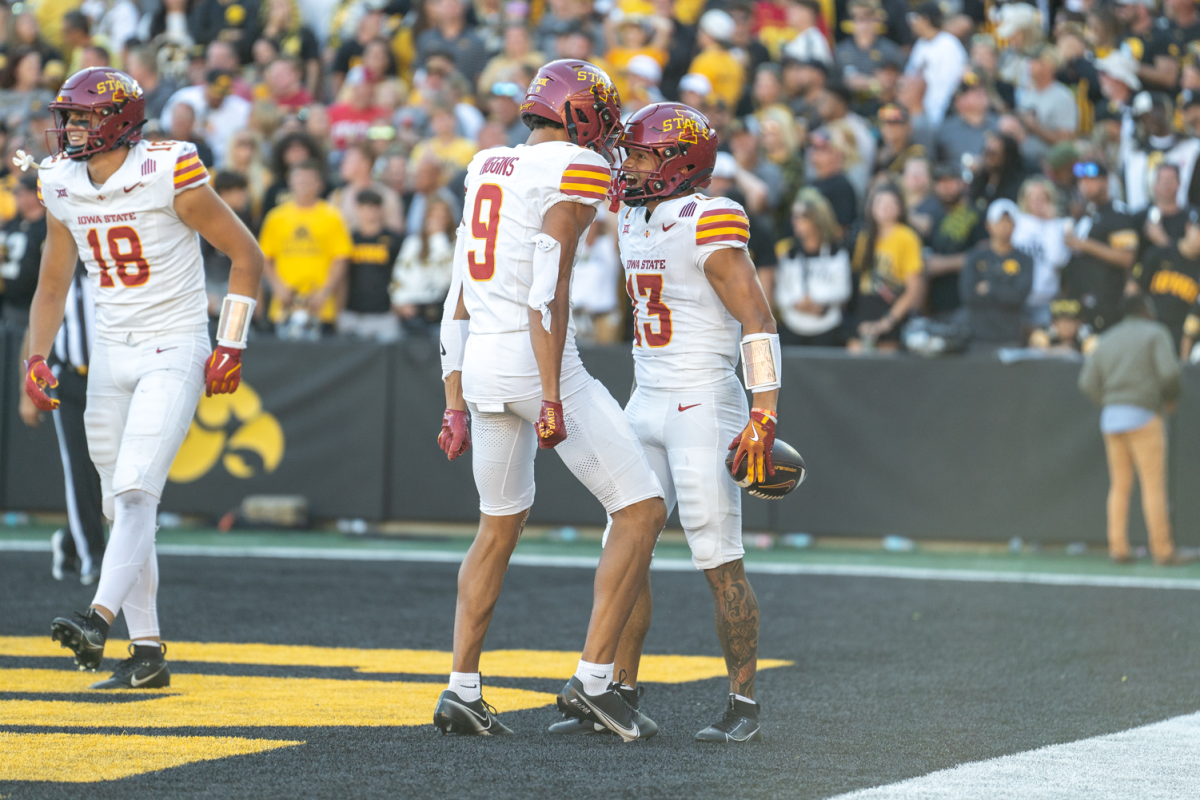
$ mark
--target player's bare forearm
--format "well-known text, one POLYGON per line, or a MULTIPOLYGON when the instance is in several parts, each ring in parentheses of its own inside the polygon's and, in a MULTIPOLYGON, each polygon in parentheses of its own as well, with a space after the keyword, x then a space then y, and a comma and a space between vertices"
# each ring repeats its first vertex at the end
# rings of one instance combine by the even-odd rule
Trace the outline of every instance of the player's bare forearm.
POLYGON ((544 217, 542 231, 556 240, 560 248, 559 269, 554 298, 548 305, 551 316, 551 326, 549 332, 543 328, 541 311, 530 309, 530 337, 541 380, 544 400, 558 402, 562 359, 568 327, 570 281, 579 241, 595 218, 595 208, 582 204, 562 201, 550 208, 544 217))
POLYGON ((1180 357, 1184 364, 1188 362, 1193 345, 1193 338, 1185 334, 1181 340, 1181 350, 1180 357))
POLYGON ((78 257, 77 245, 68 228, 49 213, 46 217, 48 229, 40 266, 38 285, 31 304, 27 355, 47 355, 62 324, 66 299, 74 273, 78 257))
POLYGON ((446 408, 456 410, 463 411, 467 411, 467 405, 463 395, 462 382, 462 375, 461 371, 451 371, 444 380, 444 386, 446 402, 446 408))
POLYGON ((726 663, 732 692, 753 699, 755 684, 759 630, 759 608, 756 597, 745 573, 743 563, 741 559, 704 572, 715 602, 715 618, 718 637, 726 663))
MULTIPOLYGON (((756 270, 747 253, 741 249, 727 248, 712 253, 705 263, 705 274, 726 309, 742 326, 743 334, 777 333, 777 326, 756 270)), ((754 407, 774 412, 777 408, 778 389, 754 394, 754 407)))
POLYGON ((229 293, 257 298, 264 268, 264 256, 255 238, 233 211, 208 185, 181 192, 175 199, 174 208, 180 219, 231 260, 229 293))

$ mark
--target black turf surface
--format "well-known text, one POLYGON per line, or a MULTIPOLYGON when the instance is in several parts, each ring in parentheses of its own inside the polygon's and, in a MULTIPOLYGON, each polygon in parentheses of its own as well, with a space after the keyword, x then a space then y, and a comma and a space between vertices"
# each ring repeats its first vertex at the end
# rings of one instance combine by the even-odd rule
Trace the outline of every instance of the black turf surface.
MULTIPOLYGON (((795 660, 796 667, 765 671, 757 680, 768 742, 740 748, 696 745, 691 736, 722 713, 726 689, 723 679, 684 685, 649 685, 644 708, 661 726, 657 739, 625 745, 609 737, 555 738, 543 731, 558 715, 549 708, 504 715, 519 735, 505 739, 452 739, 431 728, 229 728, 124 730, 138 732, 304 739, 306 746, 195 764, 117 781, 87 785, 0 783, 0 798, 253 798, 440 797, 818 798, 913 777, 957 764, 1113 732, 1199 709, 1200 643, 1196 635, 1200 592, 847 578, 752 576, 763 615, 760 655, 795 660)), ((449 649, 457 565, 161 557, 160 615, 166 639, 359 647, 449 649)), ((486 647, 573 650, 580 648, 590 606, 591 571, 513 567, 495 616, 486 647)), ((52 617, 87 605, 92 589, 50 580, 46 554, 1 553, 0 563, 0 636, 45 633, 52 617)), ((656 619, 647 644, 650 652, 717 656, 710 595, 699 574, 654 573, 656 619)), ((393 680, 398 677, 313 668, 237 667, 239 673, 393 680)), ((0 659, 0 666, 72 667, 66 655, 60 659, 0 659)), ((496 680, 491 683, 557 692, 558 681, 496 680)), ((177 665, 176 672, 228 671, 224 665, 177 665)), ((70 769, 86 769, 87 753, 80 753, 70 769)), ((0 727, 41 732, 73 729, 0 727)))

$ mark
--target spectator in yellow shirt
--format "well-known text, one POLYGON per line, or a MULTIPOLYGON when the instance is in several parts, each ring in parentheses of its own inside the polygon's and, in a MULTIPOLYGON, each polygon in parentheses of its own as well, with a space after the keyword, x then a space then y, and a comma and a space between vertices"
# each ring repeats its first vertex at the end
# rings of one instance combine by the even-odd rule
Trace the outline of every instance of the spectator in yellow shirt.
POLYGON ((743 65, 729 50, 735 30, 735 21, 727 12, 714 9, 704 13, 700 18, 697 42, 700 52, 692 61, 688 72, 702 74, 711 82, 716 100, 723 101, 727 109, 733 110, 737 105, 743 92, 745 77, 743 65))
POLYGON ((293 312, 302 309, 326 325, 333 325, 337 311, 335 298, 346 273, 353 246, 350 234, 339 212, 328 203, 320 199, 322 181, 320 165, 314 161, 306 161, 292 167, 287 182, 293 199, 273 209, 266 217, 260 236, 260 245, 265 257, 264 275, 270 284, 273 295, 269 315, 276 324, 287 322, 293 312))
POLYGON ((649 17, 638 14, 626 14, 617 8, 608 15, 604 27, 608 48, 606 58, 619 71, 624 71, 630 60, 637 55, 646 55, 654 59, 662 68, 667 65, 671 28, 669 21, 659 17, 649 17))
POLYGON ((860 276, 859 298, 856 318, 857 330, 847 346, 853 352, 860 352, 868 342, 880 350, 896 350, 899 346, 901 325, 909 313, 921 307, 924 286, 921 239, 913 230, 902 222, 905 218, 904 202, 900 190, 892 184, 884 183, 879 186, 869 198, 866 228, 858 236, 854 252, 853 267, 860 276))
POLYGON ((433 136, 417 143, 411 153, 412 164, 419 164, 427 155, 431 155, 444 165, 456 172, 465 170, 478 150, 476 144, 456 134, 457 120, 452 105, 445 103, 434 103, 430 113, 430 126, 433 136))

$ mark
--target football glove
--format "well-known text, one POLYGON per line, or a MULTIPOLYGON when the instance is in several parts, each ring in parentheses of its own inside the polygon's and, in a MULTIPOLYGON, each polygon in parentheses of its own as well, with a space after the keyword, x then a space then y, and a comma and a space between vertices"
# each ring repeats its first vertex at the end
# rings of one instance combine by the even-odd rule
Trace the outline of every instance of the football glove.
POLYGON ((230 394, 236 391, 240 384, 241 376, 241 364, 242 350, 224 346, 218 346, 211 355, 206 366, 206 396, 211 397, 215 394, 230 394))
POLYGON ((43 411, 52 411, 58 408, 59 400, 48 396, 44 391, 48 388, 54 388, 58 386, 58 382, 42 355, 34 355, 25 361, 26 374, 25 387, 26 393, 37 408, 43 411))
POLYGON ((552 449, 567 438, 567 433, 563 411, 562 403, 543 400, 539 417, 536 426, 539 448, 544 449, 552 449))
POLYGON ((471 444, 468 423, 469 416, 467 411, 446 408, 443 415, 441 430, 438 437, 438 445, 446 453, 448 460, 452 461, 463 454, 469 449, 471 444))
POLYGON ((744 429, 733 441, 728 449, 736 451, 731 471, 736 474, 743 459, 748 458, 746 480, 750 483, 762 482, 768 475, 773 476, 775 471, 772 461, 772 451, 775 439, 776 415, 763 409, 754 408, 744 429))

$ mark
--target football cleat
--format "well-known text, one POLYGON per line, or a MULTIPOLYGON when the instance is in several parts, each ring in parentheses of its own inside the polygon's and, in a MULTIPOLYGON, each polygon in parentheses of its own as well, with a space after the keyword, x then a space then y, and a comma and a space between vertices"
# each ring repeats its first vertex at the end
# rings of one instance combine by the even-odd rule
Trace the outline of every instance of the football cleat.
POLYGON ((470 702, 462 700, 455 692, 448 689, 441 692, 434 714, 434 725, 442 734, 467 735, 510 735, 514 732, 497 719, 495 709, 480 698, 470 702))
POLYGON ((723 743, 762 742, 763 737, 758 718, 758 704, 741 701, 731 693, 729 700, 729 706, 720 720, 699 732, 695 737, 696 741, 723 743))
POLYGON ((77 562, 74 556, 68 555, 65 549, 65 542, 68 535, 64 529, 59 529, 51 536, 52 556, 52 575, 55 580, 63 580, 66 572, 73 572, 77 566, 77 562))
POLYGON ((587 694, 581 681, 573 675, 557 698, 558 708, 567 716, 600 724, 618 735, 626 742, 653 737, 657 732, 657 725, 638 710, 632 707, 618 688, 619 683, 610 683, 608 689, 596 695, 587 694))
POLYGON ((129 648, 130 657, 122 661, 109 679, 92 684, 90 689, 145 689, 170 687, 170 672, 165 660, 166 646, 161 643, 158 647, 136 646, 130 643, 129 648))
MULTIPOLYGON (((603 725, 593 720, 580 718, 564 711, 562 720, 551 725, 548 729, 550 733, 561 735, 587 734, 594 733, 613 736, 613 732, 603 725)), ((609 686, 619 692, 634 711, 639 713, 639 728, 643 730, 644 734, 642 738, 649 738, 657 732, 657 724, 640 712, 640 702, 645 690, 643 686, 631 688, 618 683, 614 683, 609 686)))
POLYGON ((90 608, 84 613, 75 613, 71 619, 63 617, 55 618, 52 622, 51 639, 60 642, 61 646, 74 652, 74 659, 80 670, 95 671, 102 662, 105 643, 110 626, 94 608, 90 608))

